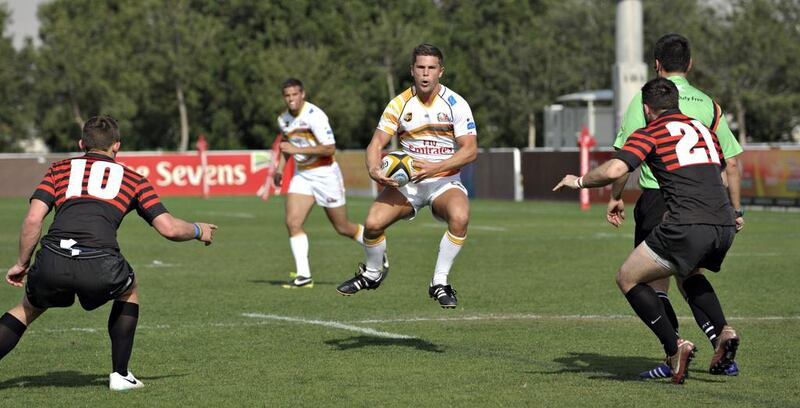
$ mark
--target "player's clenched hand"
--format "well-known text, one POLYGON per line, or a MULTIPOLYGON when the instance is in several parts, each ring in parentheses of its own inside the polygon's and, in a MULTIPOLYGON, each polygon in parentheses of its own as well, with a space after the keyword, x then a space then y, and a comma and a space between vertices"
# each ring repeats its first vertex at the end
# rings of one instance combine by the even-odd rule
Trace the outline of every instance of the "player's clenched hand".
POLYGON ((376 182, 386 187, 393 187, 395 188, 399 187, 399 183, 393 179, 385 177, 380 167, 376 167, 369 169, 369 176, 376 182))
POLYGON ((567 187, 573 189, 579 189, 577 182, 578 177, 573 175, 567 174, 551 191, 560 191, 562 188, 567 187))
POLYGON ((418 159, 413 160, 413 165, 411 181, 414 182, 418 182, 425 179, 433 176, 436 174, 441 173, 440 167, 440 163, 435 163, 424 160, 418 159))
POLYGON ((6 280, 10 285, 18 287, 22 287, 24 278, 28 271, 29 267, 19 265, 15 263, 8 271, 6 275, 6 280))
POLYGON ((200 228, 201 232, 200 236, 198 240, 205 243, 206 246, 211 245, 213 241, 215 231, 218 227, 214 224, 200 223, 196 223, 200 228))
POLYGON ((624 203, 622 199, 618 200, 611 198, 608 204, 606 217, 608 222, 614 226, 619 227, 622 223, 625 218, 624 207, 624 203))
POLYGON ((743 217, 738 217, 735 219, 736 227, 736 231, 737 233, 743 229, 745 222, 743 217))

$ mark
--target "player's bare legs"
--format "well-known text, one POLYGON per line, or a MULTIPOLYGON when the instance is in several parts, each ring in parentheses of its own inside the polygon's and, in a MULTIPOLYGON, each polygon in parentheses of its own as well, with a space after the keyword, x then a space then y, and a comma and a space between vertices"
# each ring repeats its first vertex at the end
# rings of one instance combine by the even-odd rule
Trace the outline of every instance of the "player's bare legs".
POLYGON ((303 226, 315 202, 314 196, 309 195, 290 193, 287 196, 285 204, 285 220, 286 226, 289 236, 290 246, 295 260, 297 277, 310 278, 311 275, 308 258, 309 245, 307 236, 304 231, 303 226))
POLYGON ((31 304, 26 295, 25 294, 19 304, 7 312, 17 318, 22 323, 27 326, 44 313, 48 309, 37 308, 31 304))
POLYGON ((13 350, 29 325, 48 309, 39 309, 31 304, 25 294, 19 303, 0 318, 0 359, 13 350))
POLYGON ((389 187, 384 189, 378 196, 370 207, 365 223, 365 230, 364 234, 366 239, 374 239, 384 234, 386 228, 401 219, 411 216, 413 213, 413 208, 404 195, 398 189, 389 187))
POLYGON ((383 266, 383 260, 386 250, 386 239, 384 233, 387 228, 398 220, 409 217, 413 214, 414 210, 404 195, 394 188, 385 188, 378 196, 370 207, 364 226, 364 241, 366 257, 365 268, 365 276, 371 279, 378 279, 383 266))
POLYGON ((434 200, 431 205, 433 213, 447 222, 448 228, 441 240, 432 285, 447 285, 447 277, 454 261, 465 241, 468 227, 470 211, 468 198, 461 189, 451 188, 443 193, 434 200))
POLYGON ((363 244, 363 239, 364 227, 349 220, 347 214, 347 205, 341 205, 343 206, 332 208, 325 208, 325 212, 332 225, 338 234, 352 239, 363 244))
POLYGON ((655 260, 647 244, 643 243, 636 247, 621 267, 616 277, 617 284, 636 313, 659 339, 663 346, 672 370, 672 383, 682 383, 694 352, 694 345, 689 342, 679 339, 665 313, 664 307, 652 287, 646 283, 669 277, 673 272, 655 260))
POLYGON ((364 243, 366 259, 365 264, 360 264, 356 276, 344 282, 337 287, 337 292, 342 295, 349 296, 363 289, 374 289, 378 287, 385 277, 388 270, 385 266, 386 240, 384 233, 386 229, 396 221, 411 216, 415 211, 404 195, 394 188, 386 188, 379 195, 370 207, 364 227, 364 243))

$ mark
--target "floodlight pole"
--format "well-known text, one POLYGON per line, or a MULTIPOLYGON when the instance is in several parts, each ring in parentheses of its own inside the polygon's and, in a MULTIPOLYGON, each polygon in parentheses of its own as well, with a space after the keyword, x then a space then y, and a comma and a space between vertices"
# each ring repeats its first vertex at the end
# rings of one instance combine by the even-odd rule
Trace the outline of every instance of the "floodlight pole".
POLYGON ((614 109, 615 114, 614 121, 614 129, 618 129, 622 122, 622 118, 626 108, 630 101, 647 79, 647 67, 643 60, 643 16, 641 0, 617 0, 616 15, 616 29, 615 33, 616 61, 613 68, 614 109))

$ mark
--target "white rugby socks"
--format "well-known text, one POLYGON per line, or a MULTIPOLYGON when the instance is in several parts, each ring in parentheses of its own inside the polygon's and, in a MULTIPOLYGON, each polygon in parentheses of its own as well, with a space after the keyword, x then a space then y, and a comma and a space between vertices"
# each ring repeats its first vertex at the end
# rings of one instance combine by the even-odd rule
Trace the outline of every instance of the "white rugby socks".
POLYGON ((447 278, 453 263, 460 250, 465 242, 466 236, 462 237, 458 237, 452 234, 448 230, 445 233, 440 242, 440 247, 434 274, 432 285, 447 285, 447 278))
POLYGON ((366 270, 363 275, 369 279, 376 280, 380 278, 383 267, 383 257, 386 251, 386 238, 384 234, 374 239, 365 238, 364 243, 366 258, 366 270))
POLYGON ((351 238, 360 244, 364 245, 364 239, 363 235, 364 231, 364 226, 361 224, 357 224, 357 229, 356 234, 351 238))
POLYGON ((311 277, 308 258, 309 246, 308 239, 306 234, 302 234, 290 237, 290 246, 295 259, 297 276, 302 277, 311 277))

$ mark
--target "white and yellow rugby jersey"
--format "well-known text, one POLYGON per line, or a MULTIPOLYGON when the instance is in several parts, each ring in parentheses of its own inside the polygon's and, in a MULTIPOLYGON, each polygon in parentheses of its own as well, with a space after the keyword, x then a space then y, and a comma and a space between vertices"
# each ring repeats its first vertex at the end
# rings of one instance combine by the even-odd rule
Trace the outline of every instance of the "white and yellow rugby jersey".
MULTIPOLYGON (((390 101, 383 114, 378 125, 379 129, 393 136, 398 135, 403 150, 415 159, 420 159, 432 162, 438 162, 450 158, 455 152, 457 146, 456 138, 467 135, 477 135, 476 127, 469 104, 462 97, 440 83, 440 89, 434 101, 429 105, 424 104, 416 95, 415 88, 411 87, 390 101)), ((435 177, 457 174, 460 170, 454 170, 450 172, 435 175, 435 177)))
MULTIPOLYGON (((335 144, 335 139, 327 115, 318 107, 309 102, 305 101, 297 117, 291 115, 288 110, 283 112, 278 118, 278 124, 286 140, 295 146, 300 147, 335 144)), ((325 156, 293 154, 299 171, 330 165, 334 162, 333 156, 325 156)))

